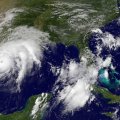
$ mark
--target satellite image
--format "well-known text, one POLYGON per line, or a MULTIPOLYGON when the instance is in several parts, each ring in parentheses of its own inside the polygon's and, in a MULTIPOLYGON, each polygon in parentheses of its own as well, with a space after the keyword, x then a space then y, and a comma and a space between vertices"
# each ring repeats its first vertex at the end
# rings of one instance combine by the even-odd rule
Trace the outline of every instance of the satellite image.
POLYGON ((120 0, 0 0, 0 120, 120 120, 120 0))

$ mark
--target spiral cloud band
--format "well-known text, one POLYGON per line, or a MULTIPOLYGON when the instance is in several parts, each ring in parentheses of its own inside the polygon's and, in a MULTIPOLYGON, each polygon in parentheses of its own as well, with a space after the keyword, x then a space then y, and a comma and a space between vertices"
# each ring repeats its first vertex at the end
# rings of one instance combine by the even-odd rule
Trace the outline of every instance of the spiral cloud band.
POLYGON ((4 42, 0 44, 0 87, 4 88, 0 90, 9 90, 13 92, 20 91, 20 88, 22 81, 26 75, 29 75, 32 71, 33 65, 35 65, 38 67, 40 67, 41 66, 42 52, 45 47, 45 44, 48 43, 49 34, 41 32, 34 28, 29 28, 26 26, 22 26, 24 27, 19 27, 14 29, 8 36, 4 41, 4 42))

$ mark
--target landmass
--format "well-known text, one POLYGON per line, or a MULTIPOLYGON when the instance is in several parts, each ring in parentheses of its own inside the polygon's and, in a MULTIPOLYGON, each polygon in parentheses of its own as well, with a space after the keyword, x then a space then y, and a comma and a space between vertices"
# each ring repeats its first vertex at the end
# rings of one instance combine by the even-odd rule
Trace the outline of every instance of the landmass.
MULTIPOLYGON (((84 54, 84 50, 88 49, 88 39, 92 29, 95 28, 101 27, 107 23, 117 18, 119 15, 117 7, 115 0, 73 0, 75 1, 69 0, 20 0, 18 1, 14 0, 10 0, 11 2, 10 3, 6 0, 2 3, 1 1, 0 4, 2 6, 6 6, 5 9, 4 10, 1 6, 0 12, 2 12, 14 7, 23 9, 14 19, 11 27, 15 27, 23 25, 32 26, 36 27, 36 28, 49 33, 50 35, 50 40, 55 42, 58 43, 62 43, 66 45, 75 45, 80 51, 80 52, 84 54), (7 7, 8 4, 9 7, 7 7), (14 4, 9 4, 12 3, 14 4)), ((33 116, 30 116, 34 105, 37 98, 41 97, 41 93, 40 95, 32 96, 28 101, 24 109, 20 111, 7 115, 0 115, 0 119, 3 120, 32 120, 30 119, 38 120, 42 119, 41 115, 42 117, 43 112, 40 107, 37 113, 37 117, 33 118, 33 116)), ((116 103, 120 104, 120 96, 112 94, 112 93, 105 88, 96 86, 98 87, 95 87, 95 92, 102 95, 105 99, 109 99, 109 100, 108 104, 112 104, 116 103)), ((49 94, 45 99, 42 104, 42 106, 48 102, 50 97, 49 98, 49 94)), ((2 31, 1 35, 4 33, 3 38, 6 32, 7 34, 8 29, 4 29, 4 31, 2 31)), ((108 112, 110 113, 103 113, 108 116, 112 116, 113 112, 108 112)))
POLYGON ((13 114, 3 115, 1 113, 0 117, 0 120, 42 120, 43 116, 45 111, 48 106, 48 103, 51 97, 51 95, 46 93, 41 93, 43 94, 33 96, 29 98, 28 102, 26 104, 25 108, 23 110, 12 113, 13 114))

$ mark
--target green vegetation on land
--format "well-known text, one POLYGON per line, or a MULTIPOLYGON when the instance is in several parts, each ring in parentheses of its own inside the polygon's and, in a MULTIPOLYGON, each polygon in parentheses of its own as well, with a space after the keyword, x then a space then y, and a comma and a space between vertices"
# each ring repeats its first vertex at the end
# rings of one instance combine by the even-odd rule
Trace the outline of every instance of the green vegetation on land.
MULTIPOLYGON (((58 43, 60 42, 65 44, 66 45, 74 45, 78 47, 81 52, 83 52, 88 46, 88 39, 92 28, 96 28, 100 27, 109 22, 117 18, 118 17, 118 13, 116 11, 116 1, 114 0, 63 0, 18 0, 7 0, 10 1, 15 1, 15 5, 17 3, 16 7, 23 8, 24 10, 25 11, 19 13, 15 18, 13 22, 13 27, 15 27, 23 25, 33 26, 41 30, 49 33, 50 35, 50 40, 55 42, 58 43), (76 9, 80 9, 87 10, 88 8, 88 12, 92 10, 95 12, 87 13, 88 17, 86 19, 82 18, 77 19, 81 21, 77 23, 79 27, 80 25, 80 30, 76 30, 76 28, 72 28, 69 23, 68 21, 74 16, 78 14, 78 16, 80 12, 76 13, 72 15, 71 14, 74 10, 78 10, 76 9), (52 14, 57 10, 61 10, 59 11, 63 12, 62 10, 69 13, 68 15, 60 16, 60 14, 52 14), (62 8, 57 7, 56 4, 58 2, 63 2, 68 4, 62 6, 62 8), (81 5, 85 4, 87 6, 80 6, 81 3, 81 5), (72 6, 69 5, 74 5, 72 6)), ((29 99, 29 100, 25 108, 21 111, 8 115, 0 115, 0 120, 31 120, 30 116, 29 116, 34 104, 36 99, 39 96, 34 96, 29 99)), ((101 87, 95 87, 95 92, 99 93, 100 94, 105 98, 109 100, 109 104, 120 103, 120 97, 116 95, 114 95, 106 89, 101 87)), ((3 35, 2 37, 6 36, 5 33, 7 32, 3 31, 3 35)), ((3 6, 1 3, 0 1, 0 5, 3 6)), ((6 5, 5 1, 3 4, 6 5)), ((76 22, 73 23, 76 24, 76 22)), ((111 115, 111 113, 108 114, 111 115)))
POLYGON ((40 95, 35 95, 37 96, 32 96, 28 101, 24 109, 20 111, 15 112, 11 114, 5 115, 0 115, 0 120, 38 120, 42 120, 42 117, 44 113, 43 114, 44 110, 41 111, 42 107, 43 105, 44 107, 44 103, 45 104, 50 100, 51 96, 52 95, 48 95, 47 98, 46 97, 42 103, 42 105, 39 109, 39 110, 36 115, 38 115, 33 119, 33 115, 32 117, 31 114, 33 107, 35 104, 35 102, 38 97, 43 97, 40 95))
MULTIPOLYGON (((104 98, 108 100, 108 104, 120 104, 120 96, 118 95, 116 95, 112 93, 106 88, 105 88, 98 86, 94 86, 94 92, 97 94, 99 94, 104 98)), ((111 118, 112 119, 115 114, 115 111, 111 112, 107 112, 101 113, 104 115, 111 118)))
POLYGON ((120 96, 116 95, 115 95, 112 93, 106 88, 101 87, 97 86, 95 87, 94 88, 95 93, 97 93, 103 96, 104 98, 109 100, 108 104, 112 104, 116 103, 120 104, 120 96))
MULTIPOLYGON (((61 42, 67 45, 73 45, 77 46, 79 50, 81 50, 82 53, 88 46, 88 38, 90 34, 92 28, 101 26, 110 21, 116 18, 117 18, 118 14, 116 12, 116 4, 115 0, 99 0, 101 1, 95 0, 77 0, 73 1, 67 0, 59 0, 61 1, 55 0, 20 0, 17 6, 24 8, 24 12, 20 13, 14 20, 14 26, 26 25, 30 26, 34 26, 39 29, 43 31, 48 32, 50 35, 50 40, 55 42, 57 43, 61 42), (84 28, 77 31, 74 29, 78 29, 76 28, 71 28, 68 22, 71 17, 72 17, 71 14, 74 9, 81 9, 81 8, 89 11, 89 8, 91 8, 91 10, 96 10, 96 12, 90 13, 88 13, 88 17, 87 20, 80 18, 78 18, 81 19, 80 25, 79 23, 78 26, 85 26, 84 28), (63 10, 69 13, 68 15, 64 16, 60 16, 60 14, 58 14, 54 15, 55 10, 59 10, 59 8, 62 13, 63 11, 61 10, 63 10), (61 2, 67 3, 65 6, 63 3, 62 9, 57 6, 56 2, 61 2), (87 7, 81 7, 77 5, 80 4, 86 4, 87 7), (103 18, 99 18, 99 16, 103 16, 103 18), (89 5, 92 7, 88 7, 87 5, 89 5), (74 6, 72 6, 68 5, 70 4, 74 6), (95 23, 93 24, 93 26, 91 22, 95 23)), ((76 15, 78 14, 80 13, 76 13, 76 15)), ((73 17, 75 15, 74 13, 73 17)))

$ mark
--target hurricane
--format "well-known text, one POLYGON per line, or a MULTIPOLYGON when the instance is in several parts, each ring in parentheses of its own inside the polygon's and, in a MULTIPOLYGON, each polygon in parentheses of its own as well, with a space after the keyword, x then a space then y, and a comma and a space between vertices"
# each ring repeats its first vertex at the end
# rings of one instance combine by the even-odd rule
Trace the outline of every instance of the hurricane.
POLYGON ((43 57, 42 52, 45 48, 45 44, 48 43, 49 36, 47 33, 41 32, 34 28, 29 28, 26 26, 21 26, 23 27, 14 28, 8 36, 0 45, 0 87, 3 88, 2 91, 6 91, 15 92, 20 91, 20 87, 22 82, 26 75, 28 75, 35 74, 32 71, 33 68, 38 69, 41 67, 41 63, 42 57, 43 57))

